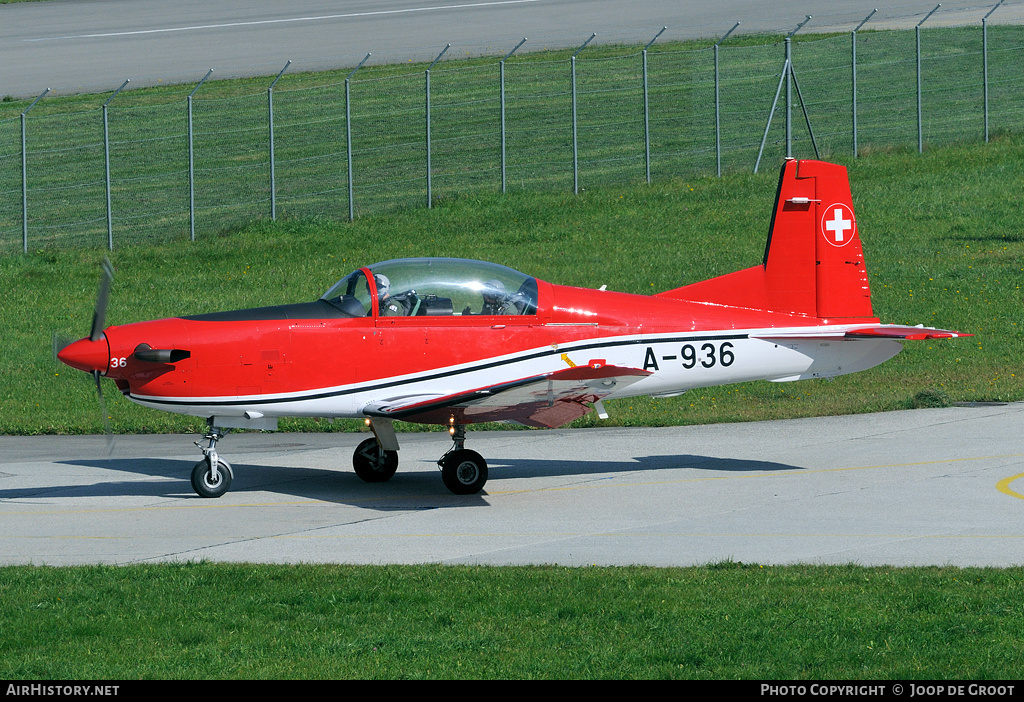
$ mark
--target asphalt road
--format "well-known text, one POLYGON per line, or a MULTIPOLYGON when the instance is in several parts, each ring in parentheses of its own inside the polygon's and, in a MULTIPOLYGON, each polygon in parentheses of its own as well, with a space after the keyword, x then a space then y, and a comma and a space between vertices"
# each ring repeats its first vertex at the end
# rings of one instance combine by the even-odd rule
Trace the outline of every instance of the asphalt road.
POLYGON ((235 468, 233 489, 218 500, 199 499, 190 489, 189 473, 199 454, 187 436, 119 436, 110 456, 103 437, 0 437, 0 563, 56 565, 191 560, 275 562, 547 564, 638 564, 680 566, 731 560, 763 564, 838 563, 909 565, 1006 566, 1024 563, 1024 403, 810 419, 670 428, 471 432, 468 445, 488 458, 492 475, 483 494, 458 498, 444 489, 434 462, 450 444, 441 434, 403 434, 400 471, 388 484, 363 484, 351 470, 351 454, 360 434, 230 434, 218 447, 235 468))
MULTIPOLYGON (((496 0, 291 0, 287 2, 237 0, 157 2, 150 0, 53 0, 0 5, 0 95, 30 98, 51 87, 55 94, 111 91, 129 77, 132 86, 196 82, 212 67, 216 76, 275 75, 291 59, 290 72, 353 66, 370 51, 372 63, 432 60, 448 42, 452 45, 448 58, 470 55, 505 55, 525 36, 530 39, 521 51, 580 45, 594 32, 598 43, 647 42, 665 26, 669 27, 659 40, 720 36, 740 20, 740 32, 791 31, 809 14, 813 16, 804 31, 851 30, 878 7, 867 28, 913 27, 936 5, 930 0, 906 0, 879 4, 879 0, 778 0, 772 3, 732 0, 709 3, 696 0, 496 0)), ((979 24, 989 7, 965 3, 945 4, 926 24, 979 24)), ((1024 1, 1010 0, 993 13, 992 22, 1024 22, 1024 1)))

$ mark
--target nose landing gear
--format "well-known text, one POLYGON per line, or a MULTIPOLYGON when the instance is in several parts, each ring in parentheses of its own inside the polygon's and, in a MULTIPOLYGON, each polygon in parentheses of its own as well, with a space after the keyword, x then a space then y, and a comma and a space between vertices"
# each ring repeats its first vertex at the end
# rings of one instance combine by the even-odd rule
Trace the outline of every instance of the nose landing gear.
POLYGON ((228 491, 233 477, 233 470, 230 464, 217 456, 216 443, 225 436, 226 432, 222 433, 222 429, 213 426, 211 421, 208 425, 208 433, 201 439, 209 442, 208 447, 202 447, 199 441, 195 442, 205 457, 194 465, 191 475, 191 482, 193 489, 200 497, 209 498, 218 498, 228 491))

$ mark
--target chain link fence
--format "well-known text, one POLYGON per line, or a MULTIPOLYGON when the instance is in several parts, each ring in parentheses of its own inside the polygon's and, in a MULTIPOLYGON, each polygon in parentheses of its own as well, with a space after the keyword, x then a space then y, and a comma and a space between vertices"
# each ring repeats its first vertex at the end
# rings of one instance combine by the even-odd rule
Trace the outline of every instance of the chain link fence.
POLYGON ((720 174, 795 156, 861 155, 877 149, 914 148, 987 139, 1024 128, 1024 26, 1004 25, 866 32, 791 40, 793 93, 786 106, 784 41, 736 37, 705 49, 679 43, 630 52, 582 47, 569 59, 511 53, 500 61, 438 61, 425 71, 394 67, 355 69, 343 83, 332 75, 295 77, 254 92, 250 83, 207 83, 158 91, 123 91, 96 108, 58 109, 62 99, 42 97, 16 116, 0 119, 0 251, 6 254, 49 247, 115 246, 121 243, 205 237, 258 218, 323 216, 342 219, 432 203, 455 194, 512 189, 577 191, 593 187, 720 174))

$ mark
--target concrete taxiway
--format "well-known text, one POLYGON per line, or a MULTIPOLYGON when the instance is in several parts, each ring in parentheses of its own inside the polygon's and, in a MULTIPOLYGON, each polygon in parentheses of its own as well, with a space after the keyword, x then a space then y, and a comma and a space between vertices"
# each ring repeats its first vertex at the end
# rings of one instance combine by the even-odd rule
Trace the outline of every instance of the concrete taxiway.
POLYGON ((351 452, 363 434, 231 434, 218 447, 236 470, 231 492, 216 500, 201 499, 190 490, 189 473, 200 454, 188 436, 117 436, 111 455, 104 437, 0 437, 0 563, 55 565, 193 560, 271 562, 689 565, 731 560, 768 564, 841 563, 908 565, 1006 566, 1024 564, 1024 402, 824 418, 686 427, 538 431, 470 432, 468 445, 489 459, 490 479, 483 494, 467 497, 452 496, 443 486, 434 461, 450 446, 444 434, 403 434, 400 471, 388 484, 364 484, 351 471, 351 452))

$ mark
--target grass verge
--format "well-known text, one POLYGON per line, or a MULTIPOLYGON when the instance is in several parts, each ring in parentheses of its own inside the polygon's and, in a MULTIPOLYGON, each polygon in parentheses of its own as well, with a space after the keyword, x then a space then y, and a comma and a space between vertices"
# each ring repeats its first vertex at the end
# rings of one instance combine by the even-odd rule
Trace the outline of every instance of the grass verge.
POLYGON ((11 567, 0 569, 0 677, 7 679, 56 679, 235 678, 250 679, 431 678, 576 679, 621 678, 850 680, 855 679, 1017 679, 1023 652, 1024 614, 1016 597, 1024 583, 1022 569, 884 568, 790 566, 768 567, 728 562, 695 568, 354 567, 191 564, 60 568, 11 567))

